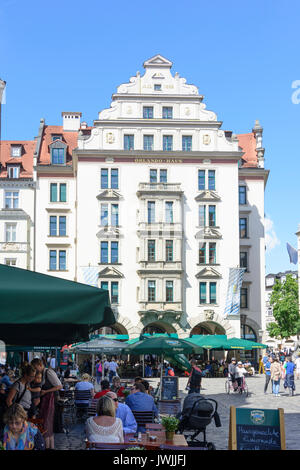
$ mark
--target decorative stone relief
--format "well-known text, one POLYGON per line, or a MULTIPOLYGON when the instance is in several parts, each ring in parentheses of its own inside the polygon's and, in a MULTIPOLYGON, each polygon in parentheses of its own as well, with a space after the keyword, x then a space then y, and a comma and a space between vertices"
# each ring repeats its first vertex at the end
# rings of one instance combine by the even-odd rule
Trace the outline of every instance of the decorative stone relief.
POLYGON ((206 135, 203 135, 203 144, 205 145, 209 145, 211 142, 211 138, 208 134, 204 134, 206 135))
POLYGON ((111 132, 110 132, 106 134, 106 143, 111 144, 113 144, 115 141, 115 137, 113 133, 111 132))

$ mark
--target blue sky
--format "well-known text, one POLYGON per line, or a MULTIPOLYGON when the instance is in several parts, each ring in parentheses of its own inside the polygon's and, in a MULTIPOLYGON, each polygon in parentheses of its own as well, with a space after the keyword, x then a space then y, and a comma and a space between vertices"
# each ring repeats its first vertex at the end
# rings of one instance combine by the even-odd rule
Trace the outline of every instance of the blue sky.
POLYGON ((287 3, 276 0, 226 1, 216 0, 210 3, 202 0, 191 0, 185 3, 178 0, 152 1, 148 3, 132 0, 128 2, 117 0, 111 2, 70 0, 45 2, 38 0, 0 0, 0 77, 7 81, 6 103, 3 107, 2 139, 32 139, 37 134, 40 117, 45 118, 47 124, 61 124, 61 111, 82 111, 84 120, 91 124, 101 109, 109 107, 112 95, 119 84, 125 82, 139 70, 143 72, 142 62, 158 53, 173 61, 173 70, 200 88, 199 92, 204 95, 207 108, 216 112, 224 127, 238 133, 251 132, 255 119, 259 119, 264 128, 265 166, 271 170, 265 196, 265 212, 269 222, 270 248, 266 256, 266 273, 297 268, 290 264, 286 249, 286 242, 297 247, 296 233, 300 219, 298 212, 300 156, 300 104, 292 103, 293 81, 300 80, 299 37, 300 2, 291 0, 287 3))

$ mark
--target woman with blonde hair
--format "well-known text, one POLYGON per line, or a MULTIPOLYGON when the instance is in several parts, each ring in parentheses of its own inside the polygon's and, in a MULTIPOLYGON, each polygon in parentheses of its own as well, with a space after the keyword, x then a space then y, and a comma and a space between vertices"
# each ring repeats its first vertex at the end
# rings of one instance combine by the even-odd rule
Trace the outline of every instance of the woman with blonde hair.
POLYGON ((115 405, 113 399, 106 395, 103 395, 99 400, 97 407, 97 416, 89 418, 86 423, 86 435, 89 442, 108 443, 124 443, 123 431, 123 427, 121 419, 115 417, 115 405))

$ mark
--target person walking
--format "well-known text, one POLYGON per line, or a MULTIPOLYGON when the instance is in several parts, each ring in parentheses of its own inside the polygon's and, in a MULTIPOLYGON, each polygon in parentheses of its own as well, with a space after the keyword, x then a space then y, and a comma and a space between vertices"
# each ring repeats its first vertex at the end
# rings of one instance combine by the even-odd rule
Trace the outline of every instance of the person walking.
POLYGON ((281 367, 277 358, 274 358, 271 364, 271 378, 273 386, 273 393, 275 397, 279 397, 280 380, 281 374, 281 367))
POLYGON ((271 380, 271 364, 272 358, 268 357, 268 360, 264 363, 265 377, 264 394, 268 394, 267 393, 268 386, 271 380))
POLYGON ((287 362, 286 363, 286 373, 285 377, 284 388, 288 388, 289 390, 289 395, 292 396, 294 395, 295 388, 294 377, 294 372, 296 367, 294 363, 293 362, 291 357, 289 357, 287 362))
POLYGON ((259 374, 263 374, 265 372, 264 369, 264 365, 263 361, 262 356, 259 356, 259 368, 258 372, 259 374))
POLYGON ((96 373, 96 380, 98 385, 99 385, 102 379, 102 365, 100 360, 97 360, 96 363, 95 367, 96 373))
POLYGON ((112 383, 112 379, 117 375, 118 364, 114 361, 114 358, 112 358, 112 359, 109 363, 109 380, 110 384, 112 383))
POLYGON ((187 387, 190 387, 189 392, 189 394, 196 393, 200 393, 202 375, 202 371, 201 370, 197 365, 197 361, 194 359, 192 359, 191 362, 192 367, 192 371, 187 384, 187 387))
POLYGON ((229 364, 228 371, 229 377, 232 383, 232 385, 234 389, 234 391, 237 391, 236 373, 237 363, 236 359, 234 356, 231 360, 231 363, 229 364))

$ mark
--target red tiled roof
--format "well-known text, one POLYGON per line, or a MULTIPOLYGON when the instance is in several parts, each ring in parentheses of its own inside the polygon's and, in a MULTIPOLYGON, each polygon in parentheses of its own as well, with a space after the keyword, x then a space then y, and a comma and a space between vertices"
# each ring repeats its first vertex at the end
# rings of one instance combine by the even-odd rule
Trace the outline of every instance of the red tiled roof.
POLYGON ((253 133, 249 133, 247 134, 238 134, 237 137, 239 141, 239 145, 242 149, 244 153, 244 154, 241 159, 245 160, 245 163, 241 166, 244 167, 257 167, 258 165, 258 161, 256 147, 256 141, 255 137, 253 133))
POLYGON ((63 141, 67 144, 67 164, 72 162, 72 150, 77 147, 77 143, 78 131, 64 131, 62 126, 50 126, 46 125, 44 128, 41 145, 41 148, 39 158, 39 165, 51 165, 50 150, 49 146, 52 142, 52 138, 51 135, 53 134, 57 135, 61 133, 63 141))
POLYGON ((35 140, 31 141, 0 141, 0 162, 2 165, 2 169, 0 173, 0 178, 7 178, 7 169, 6 167, 7 163, 12 164, 14 163, 21 164, 20 171, 20 178, 29 178, 33 176, 33 157, 36 147, 36 141, 35 140), (21 157, 17 157, 15 158, 11 156, 11 145, 22 145, 22 152, 21 157))

